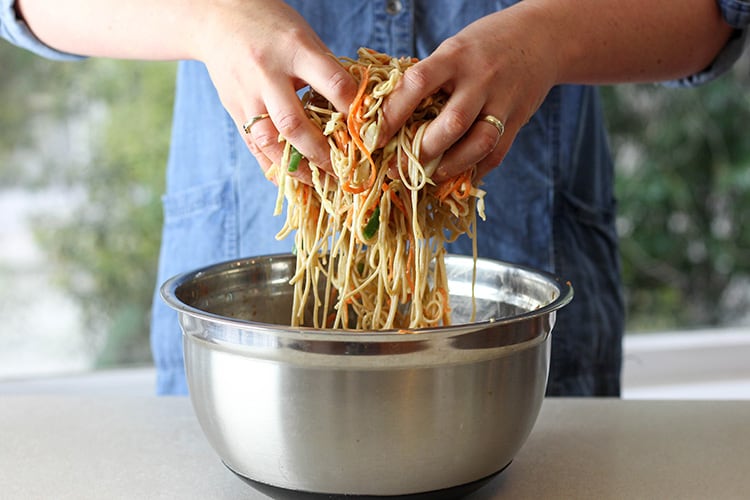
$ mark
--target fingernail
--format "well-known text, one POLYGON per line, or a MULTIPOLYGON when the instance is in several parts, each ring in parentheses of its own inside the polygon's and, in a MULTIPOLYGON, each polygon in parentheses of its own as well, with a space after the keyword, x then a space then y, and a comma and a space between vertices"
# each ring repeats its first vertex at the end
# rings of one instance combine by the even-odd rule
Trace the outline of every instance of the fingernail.
POLYGON ((330 160, 330 158, 326 158, 325 161, 317 163, 317 162, 312 164, 323 170, 328 172, 332 172, 333 171, 332 164, 330 160))
POLYGON ((448 169, 445 164, 440 163, 434 170, 433 176, 432 177, 433 179, 437 178, 439 180, 443 180, 447 178, 448 178, 448 169))

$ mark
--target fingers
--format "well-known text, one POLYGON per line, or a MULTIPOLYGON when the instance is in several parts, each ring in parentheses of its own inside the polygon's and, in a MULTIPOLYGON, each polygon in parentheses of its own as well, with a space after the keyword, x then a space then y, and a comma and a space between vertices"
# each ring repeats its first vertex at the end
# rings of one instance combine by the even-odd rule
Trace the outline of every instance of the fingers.
POLYGON ((294 70, 296 63, 292 62, 292 75, 288 77, 286 85, 268 83, 262 87, 262 104, 257 104, 255 109, 264 106, 269 119, 259 120, 248 127, 251 149, 265 170, 273 163, 280 163, 284 147, 279 141, 280 136, 289 141, 305 157, 299 168, 293 175, 301 180, 309 182, 310 174, 307 163, 312 163, 328 172, 332 171, 330 164, 330 149, 327 140, 319 128, 310 121, 297 95, 293 81, 306 82, 320 94, 324 96, 338 109, 347 110, 357 91, 357 84, 353 77, 327 52, 320 51, 313 53, 306 52, 306 62, 298 73, 294 70))
POLYGON ((480 118, 474 122, 467 133, 452 147, 445 152, 432 178, 436 183, 455 176, 476 164, 477 170, 482 176, 489 170, 497 166, 510 148, 510 140, 504 140, 504 125, 496 125, 484 119, 480 118))
MULTIPOLYGON (((440 113, 427 127, 422 141, 420 159, 424 165, 439 157, 439 164, 432 177, 435 183, 453 177, 476 165, 483 172, 497 166, 508 151, 511 140, 502 141, 505 131, 505 115, 490 115, 483 112, 483 106, 488 106, 488 91, 481 84, 481 78, 463 79, 458 83, 449 62, 433 55, 408 69, 397 86, 384 102, 384 119, 387 125, 382 128, 381 141, 389 138, 393 134, 392 127, 399 127, 405 122, 421 100, 436 92, 438 88, 454 90, 440 113)), ((499 110, 503 105, 495 105, 499 110)))
POLYGON ((548 57, 549 49, 547 36, 527 36, 533 31, 519 21, 518 10, 511 8, 478 19, 441 43, 434 52, 408 69, 384 103, 384 116, 380 141, 383 145, 404 124, 419 102, 439 89, 449 96, 437 116, 426 129, 421 144, 420 160, 425 164, 436 158, 441 158, 432 180, 440 181, 476 166, 480 176, 501 163, 520 129, 538 109, 552 86, 558 83, 555 61, 548 57), (483 114, 491 114, 503 123, 501 135, 500 124, 481 118, 483 114))
MULTIPOLYGON (((498 138, 498 133, 492 134, 492 127, 474 127, 484 103, 482 100, 477 99, 477 91, 470 89, 451 95, 443 109, 425 131, 422 147, 422 161, 427 162, 440 155, 449 148, 456 145, 459 139, 469 139, 473 138, 481 141, 481 144, 474 144, 472 150, 483 149, 486 155, 494 147, 498 138), (472 134, 468 134, 471 130, 472 134)), ((469 156, 467 151, 462 156, 469 156)))
MULTIPOLYGON (((476 179, 480 179, 491 170, 499 166, 509 151, 511 147, 514 138, 520 127, 510 124, 505 124, 505 128, 510 129, 507 134, 503 132, 496 145, 484 158, 476 162, 476 179)), ((488 128, 486 124, 484 128, 488 128)))
POLYGON ((272 87, 267 89, 264 95, 264 103, 270 119, 256 124, 251 131, 253 138, 266 155, 280 162, 283 144, 279 142, 279 135, 290 142, 308 160, 326 170, 330 169, 330 157, 328 144, 320 129, 309 120, 293 88, 272 87))
MULTIPOLYGON (((277 132, 291 143, 310 162, 330 172, 330 150, 327 140, 320 129, 309 120, 296 93, 296 89, 290 85, 273 85, 270 81, 263 95, 265 105, 277 132)), ((293 58, 292 67, 295 78, 305 82, 334 105, 337 110, 346 112, 357 91, 357 84, 353 77, 328 52, 306 52, 302 55, 297 55, 293 58)), ((278 154, 280 145, 273 145, 273 129, 267 123, 253 131, 253 136, 262 150, 267 153, 278 154)))
POLYGON ((273 162, 270 159, 256 143, 252 136, 247 132, 247 128, 243 126, 243 130, 242 131, 245 135, 245 141, 252 154, 255 156, 258 161, 260 166, 264 172, 267 172, 272 165, 273 162))
POLYGON ((421 100, 435 93, 450 76, 451 72, 447 70, 441 72, 441 66, 437 64, 430 64, 424 61, 420 61, 406 70, 394 89, 386 98, 383 103, 383 115, 380 124, 381 130, 377 147, 383 147, 403 125, 415 110, 421 100))
POLYGON ((441 89, 451 93, 445 105, 438 115, 428 126, 422 141, 420 159, 424 165, 439 158, 439 164, 432 179, 438 183, 480 163, 485 164, 501 160, 500 154, 493 154, 500 143, 504 130, 503 120, 498 118, 494 123, 481 119, 483 107, 488 105, 488 91, 483 79, 462 77, 453 66, 452 58, 436 53, 407 69, 399 83, 384 103, 384 121, 385 125, 381 124, 381 141, 387 140, 409 117, 421 100, 441 89))
POLYGON ((347 113, 350 105, 357 93, 358 85, 354 78, 339 62, 331 52, 323 51, 296 55, 293 63, 300 78, 335 106, 337 111, 347 113))
MULTIPOLYGON (((346 112, 356 93, 357 85, 353 78, 332 54, 302 16, 286 3, 279 1, 216 3, 207 22, 207 29, 199 39, 197 56, 206 66, 224 107, 231 115, 251 151, 265 170, 282 159, 283 145, 279 143, 279 136, 284 137, 309 161, 324 168, 329 168, 330 154, 327 141, 320 130, 308 119, 297 92, 308 85, 329 100, 340 111, 346 112), (247 132, 242 127, 251 117, 268 114, 268 119, 257 120, 247 132)), ((303 161, 294 176, 305 176, 307 162, 303 161)))
MULTIPOLYGON (((288 166, 282 164, 284 148, 284 144, 278 140, 279 133, 271 121, 270 116, 262 120, 269 123, 263 127, 259 120, 251 127, 243 125, 242 130, 245 136, 245 141, 251 152, 257 159, 262 170, 267 174, 270 168, 275 164, 282 168, 288 168, 288 166)), ((312 179, 308 161, 304 156, 299 162, 295 170, 288 174, 307 184, 312 184, 312 179)), ((269 179, 275 182, 275 178, 269 179)))

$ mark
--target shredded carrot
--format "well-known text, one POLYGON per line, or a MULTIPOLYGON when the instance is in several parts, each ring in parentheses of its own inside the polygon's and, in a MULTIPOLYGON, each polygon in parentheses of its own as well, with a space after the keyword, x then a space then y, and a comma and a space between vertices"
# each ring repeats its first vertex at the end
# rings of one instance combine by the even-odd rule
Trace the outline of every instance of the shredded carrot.
POLYGON ((357 187, 353 187, 350 182, 350 179, 342 179, 340 185, 342 190, 349 193, 356 194, 364 192, 367 188, 363 186, 357 187))
MULTIPOLYGON (((364 100, 366 88, 369 81, 369 66, 360 69, 361 76, 360 85, 356 96, 350 107, 347 119, 347 127, 352 140, 360 151, 365 155, 370 165, 370 174, 367 181, 359 188, 354 188, 351 184, 351 177, 342 183, 342 189, 354 193, 360 193, 370 188, 374 183, 376 176, 376 167, 371 154, 364 144, 359 134, 359 126, 361 123, 359 116, 361 112, 364 100)), ((353 175, 353 168, 349 175, 353 175)))
POLYGON ((437 186, 437 188, 435 192, 435 196, 441 201, 445 200, 452 191, 454 187, 454 182, 452 179, 448 179, 437 186))
POLYGON ((335 142, 340 149, 346 151, 346 147, 350 141, 349 137, 345 130, 338 127, 332 134, 335 142))
POLYGON ((387 192, 392 202, 403 214, 408 215, 407 211, 405 206, 399 197, 397 192, 391 189, 389 183, 383 183, 382 188, 384 192, 387 192))
MULTIPOLYGON (((436 184, 428 179, 432 166, 420 162, 421 138, 426 124, 433 121, 450 97, 442 90, 421 100, 414 112, 386 145, 374 144, 383 114, 378 109, 382 94, 390 93, 394 84, 416 60, 406 57, 397 58, 361 48, 358 61, 341 57, 341 66, 350 73, 358 85, 350 108, 341 114, 321 95, 311 89, 301 100, 311 120, 325 134, 332 151, 331 171, 323 173, 313 187, 295 182, 278 189, 277 206, 286 198, 289 207, 284 235, 296 230, 295 246, 301 253, 297 256, 304 267, 295 275, 291 325, 298 326, 312 321, 315 327, 371 330, 394 328, 410 334, 412 329, 451 323, 447 276, 443 271, 444 244, 459 234, 471 233, 476 219, 471 209, 477 205, 466 202, 474 197, 480 199, 486 193, 473 186, 474 169, 436 184)), ((476 210, 483 216, 483 206, 476 210)))
POLYGON ((315 205, 312 205, 308 207, 308 215, 309 213, 308 219, 309 223, 314 224, 316 223, 320 214, 320 207, 315 205))
POLYGON ((441 287, 437 287, 436 290, 439 294, 441 298, 443 314, 442 317, 443 324, 446 325, 450 324, 450 314, 449 297, 448 292, 445 288, 441 287))
POLYGON ((444 201, 448 196, 453 195, 458 199, 463 199, 469 196, 471 192, 471 177, 472 175, 471 168, 458 175, 441 183, 437 188, 435 195, 440 201, 444 201))
POLYGON ((403 214, 408 215, 408 213, 406 207, 398 195, 395 191, 391 191, 390 194, 391 200, 396 206, 403 214))
POLYGON ((454 189, 454 194, 457 199, 465 199, 470 195, 471 191, 471 186, 469 180, 464 180, 457 185, 455 191, 454 189))
POLYGON ((326 327, 332 326, 334 321, 335 321, 336 313, 330 313, 326 319, 324 325, 323 324, 324 329, 326 327))

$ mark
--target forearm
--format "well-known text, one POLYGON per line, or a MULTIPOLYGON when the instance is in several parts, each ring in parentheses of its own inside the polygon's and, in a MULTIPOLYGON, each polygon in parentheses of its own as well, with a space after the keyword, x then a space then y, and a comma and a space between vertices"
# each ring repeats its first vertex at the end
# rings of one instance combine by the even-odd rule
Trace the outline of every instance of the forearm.
POLYGON ((556 0, 527 0, 516 5, 518 16, 533 16, 535 23, 528 26, 541 26, 556 61, 557 71, 557 83, 584 83, 589 84, 627 82, 641 82, 670 80, 701 71, 708 66, 727 41, 733 29, 723 21, 715 0, 656 1, 650 0, 578 0, 571 2, 556 0))
MULTIPOLYGON (((358 83, 334 57, 300 13, 281 0, 17 0, 18 10, 36 37, 53 49, 74 54, 115 58, 162 60, 193 59, 204 63, 222 103, 264 169, 281 160, 284 146, 277 140, 281 134, 309 161, 325 169, 330 163, 330 149, 326 138, 307 117, 296 92, 306 85, 313 87, 339 110, 346 111, 357 93, 358 83), (249 133, 243 124, 251 117, 260 115, 271 118, 256 124, 249 133)), ((302 167, 298 175, 305 175, 302 167)))
POLYGON ((199 0, 70 0, 66 1, 52 0, 17 0, 17 9, 33 32, 40 40, 54 49, 79 55, 148 60, 173 60, 194 58, 198 44, 195 38, 200 31, 197 22, 206 19, 205 1, 199 0))

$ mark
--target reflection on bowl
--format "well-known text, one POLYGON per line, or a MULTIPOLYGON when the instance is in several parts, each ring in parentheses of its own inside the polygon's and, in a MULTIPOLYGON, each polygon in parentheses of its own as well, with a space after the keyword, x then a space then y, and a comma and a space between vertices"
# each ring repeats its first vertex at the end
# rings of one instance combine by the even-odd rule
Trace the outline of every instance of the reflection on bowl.
POLYGON ((550 336, 557 311, 573 298, 570 285, 542 272, 502 262, 479 259, 475 290, 477 317, 471 324, 473 259, 451 255, 446 258, 451 299, 453 326, 409 331, 360 332, 289 327, 293 291, 287 280, 294 274, 295 257, 284 255, 234 260, 174 277, 162 285, 162 297, 177 311, 184 334, 185 364, 193 406, 207 438, 228 467, 245 478, 280 488, 311 493, 357 495, 404 495, 428 492, 475 483, 500 471, 509 464, 530 433, 543 400, 549 368, 550 336))

